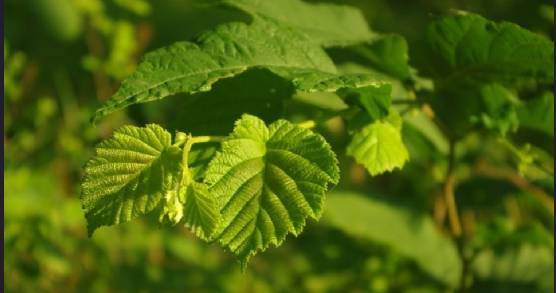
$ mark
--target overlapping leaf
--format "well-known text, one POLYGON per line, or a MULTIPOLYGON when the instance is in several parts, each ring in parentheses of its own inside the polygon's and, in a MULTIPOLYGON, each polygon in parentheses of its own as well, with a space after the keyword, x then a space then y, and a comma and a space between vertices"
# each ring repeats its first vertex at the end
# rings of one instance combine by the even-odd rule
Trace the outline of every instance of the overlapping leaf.
POLYGON ((179 180, 181 152, 179 148, 171 145, 171 135, 159 126, 152 124, 143 128, 128 126, 123 127, 114 132, 114 137, 100 143, 96 148, 95 155, 86 165, 82 188, 81 199, 87 220, 89 234, 93 233, 98 227, 126 222, 138 216, 146 214, 157 207, 166 192, 173 189, 179 180))
POLYGON ((425 215, 421 215, 403 206, 383 201, 378 198, 363 194, 343 191, 331 192, 327 200, 327 208, 323 217, 323 221, 351 235, 387 245, 402 255, 412 259, 426 272, 435 278, 451 287, 457 287, 462 268, 456 248, 450 240, 439 232, 430 218, 425 215))
POLYGON ((146 55, 134 74, 124 81, 114 96, 95 113, 95 119, 137 103, 142 103, 156 100, 178 93, 187 93, 191 94, 211 90, 212 85, 219 80, 231 77, 252 68, 265 68, 285 79, 291 81, 296 91, 307 92, 317 92, 321 91, 332 92, 342 88, 373 86, 382 86, 384 82, 378 81, 375 77, 363 74, 338 75, 332 62, 318 44, 309 39, 301 32, 284 26, 270 20, 257 19, 252 24, 234 23, 225 24, 200 37, 196 43, 184 42, 177 43, 169 47, 160 49, 146 55))
POLYGON ((298 0, 265 1, 253 0, 222 0, 224 4, 240 9, 256 17, 263 17, 270 18, 297 29, 308 35, 314 41, 325 46, 340 46, 365 42, 377 36, 370 30, 362 14, 358 9, 349 6, 323 3, 317 3, 313 4, 298 0))
POLYGON ((206 172, 205 181, 211 186, 210 190, 220 204, 223 223, 218 234, 219 242, 240 258, 243 264, 257 251, 264 250, 271 245, 279 245, 289 232, 298 235, 303 229, 307 217, 318 218, 322 211, 324 195, 329 183, 337 183, 339 179, 338 162, 330 147, 321 136, 283 120, 276 121, 267 127, 261 119, 245 114, 236 124, 235 128, 229 139, 222 144, 222 148, 211 162, 206 172))
MULTIPOLYGON (((147 214, 157 208, 161 210, 160 219, 175 224, 182 222, 198 236, 208 240, 220 222, 220 218, 215 200, 208 192, 208 187, 203 183, 195 182, 189 168, 182 161, 182 150, 177 146, 171 144, 171 135, 159 126, 152 124, 142 128, 129 126, 118 129, 111 138, 97 145, 95 156, 86 164, 81 199, 87 220, 89 235, 101 226, 127 222, 136 217, 147 214)), ((193 161, 198 163, 199 155, 193 161)))
POLYGON ((427 39, 432 51, 431 58, 433 70, 437 77, 454 81, 464 78, 484 82, 498 81, 513 85, 517 82, 522 83, 551 83, 554 78, 554 44, 550 40, 511 23, 504 22, 496 23, 474 14, 461 14, 453 16, 446 17, 430 25, 427 32, 427 39))

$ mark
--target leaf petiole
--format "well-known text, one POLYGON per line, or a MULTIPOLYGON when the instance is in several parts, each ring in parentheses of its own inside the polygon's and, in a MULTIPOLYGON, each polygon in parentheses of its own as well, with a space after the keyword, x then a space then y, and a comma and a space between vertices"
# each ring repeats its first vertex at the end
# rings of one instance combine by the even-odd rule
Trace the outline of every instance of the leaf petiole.
POLYGON ((297 124, 297 126, 303 128, 308 129, 312 129, 312 128, 316 127, 316 122, 313 120, 308 120, 297 124))

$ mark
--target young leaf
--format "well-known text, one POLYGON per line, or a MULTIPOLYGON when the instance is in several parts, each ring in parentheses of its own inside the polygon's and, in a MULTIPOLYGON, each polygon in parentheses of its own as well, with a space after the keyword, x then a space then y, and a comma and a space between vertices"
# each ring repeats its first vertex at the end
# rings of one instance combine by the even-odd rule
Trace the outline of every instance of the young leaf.
POLYGON ((243 265, 258 251, 263 251, 272 244, 278 247, 289 232, 297 235, 302 232, 307 217, 318 218, 322 211, 324 196, 329 183, 337 183, 339 179, 338 161, 327 142, 319 135, 283 120, 276 121, 268 127, 259 118, 245 114, 237 123, 229 139, 222 143, 222 148, 211 162, 206 172, 205 180, 210 186, 210 191, 217 199, 220 204, 223 223, 218 234, 219 242, 239 258, 243 265))
POLYGON ((363 74, 345 75, 338 75, 332 62, 321 48, 302 33, 271 21, 261 19, 257 19, 250 25, 239 23, 231 23, 217 27, 214 31, 207 33, 200 37, 197 43, 182 42, 155 51, 146 55, 134 74, 124 81, 116 94, 95 113, 94 120, 116 111, 137 103, 143 103, 160 99, 178 93, 193 93, 209 91, 214 83, 221 79, 232 77, 251 68, 265 68, 285 79, 291 81, 295 89, 302 92, 316 92, 320 91, 333 92, 339 89, 348 87, 381 86, 383 82, 377 81, 375 77, 363 74))
POLYGON ((97 146, 94 157, 85 165, 85 173, 81 188, 81 200, 87 221, 89 236, 98 228, 104 225, 110 225, 127 222, 136 217, 147 213, 157 206, 165 193, 174 189, 182 169, 179 163, 181 158, 181 150, 177 147, 171 145, 171 136, 166 130, 154 124, 141 127, 125 126, 115 131, 113 137, 101 143, 97 146))
POLYGON ((250 14, 254 17, 263 17, 273 19, 279 22, 297 29, 308 35, 311 39, 320 44, 327 47, 334 46, 343 46, 352 44, 365 42, 376 37, 376 34, 370 30, 362 14, 358 9, 349 6, 324 3, 312 4, 297 0, 266 1, 248 0, 222 0, 224 4, 237 8, 250 14))
POLYGON ((550 40, 511 23, 504 22, 496 23, 474 14, 461 14, 444 18, 430 25, 427 32, 427 40, 432 50, 431 59, 437 61, 432 63, 435 75, 443 79, 457 81, 463 78, 489 82, 495 81, 513 85, 517 82, 552 83, 554 78, 554 44, 550 40))
MULTIPOLYGON (((192 144, 190 140, 192 136, 187 136, 185 140, 181 163, 182 170, 180 174, 181 177, 179 182, 174 189, 167 192, 164 197, 165 201, 160 217, 160 222, 168 222, 174 225, 182 221, 196 235, 202 239, 207 240, 211 239, 219 224, 221 219, 217 203, 215 197, 211 195, 206 184, 194 181, 195 176, 200 174, 198 169, 194 174, 188 165, 192 144)), ((204 153, 214 154, 210 148, 201 149, 200 152, 194 153, 193 161, 200 165, 204 165, 203 158, 204 153)))
POLYGON ((377 121, 368 125, 354 134, 352 139, 347 148, 347 154, 354 157, 357 162, 363 165, 372 176, 380 174, 387 171, 391 171, 395 168, 401 168, 410 157, 403 143, 400 132, 401 126, 398 127, 386 121, 377 121))

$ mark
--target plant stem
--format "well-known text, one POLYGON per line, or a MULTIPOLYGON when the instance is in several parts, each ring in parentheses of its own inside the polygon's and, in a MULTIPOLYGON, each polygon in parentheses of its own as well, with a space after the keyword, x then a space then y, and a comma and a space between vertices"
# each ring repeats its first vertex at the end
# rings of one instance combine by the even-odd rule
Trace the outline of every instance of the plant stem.
POLYGON ((457 208, 455 200, 454 190, 455 180, 454 172, 455 166, 455 144, 456 144, 454 140, 450 140, 449 146, 448 163, 448 168, 445 181, 443 187, 443 193, 445 202, 447 209, 450 226, 452 233, 455 238, 459 238, 461 236, 462 230, 457 208))
MULTIPOLYGON (((199 143, 218 142, 222 142, 229 138, 226 136, 200 136, 190 137, 189 135, 189 137, 183 140, 176 142, 175 146, 179 146, 183 145, 187 140, 187 143, 192 144, 199 143)), ((317 123, 313 120, 308 120, 297 124, 299 127, 309 129, 316 127, 317 123)), ((182 132, 178 132, 177 136, 178 135, 186 135, 186 134, 182 132)))
POLYGON ((316 123, 314 120, 308 120, 297 124, 297 126, 301 127, 302 128, 310 129, 316 127, 317 124, 316 123))
POLYGON ((466 256, 465 247, 465 240, 462 236, 462 227, 458 213, 454 192, 455 188, 455 176, 454 174, 456 161, 455 154, 456 141, 454 139, 450 139, 449 143, 448 164, 448 169, 442 191, 448 215, 449 222, 454 241, 455 241, 459 257, 462 263, 462 270, 459 282, 459 286, 456 292, 462 293, 466 292, 466 282, 469 271, 470 259, 466 256))
POLYGON ((225 136, 195 136, 197 137, 192 137, 191 142, 193 144, 198 143, 217 142, 221 142, 227 139, 227 137, 225 136))

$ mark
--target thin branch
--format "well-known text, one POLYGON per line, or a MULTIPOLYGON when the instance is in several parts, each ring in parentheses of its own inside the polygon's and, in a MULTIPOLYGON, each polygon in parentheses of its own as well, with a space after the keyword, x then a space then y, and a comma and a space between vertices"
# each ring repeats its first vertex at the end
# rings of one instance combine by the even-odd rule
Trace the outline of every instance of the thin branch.
POLYGON ((477 175, 492 178, 505 180, 511 183, 518 188, 526 192, 532 196, 541 203, 554 215, 554 198, 546 193, 543 189, 539 187, 532 184, 513 170, 502 169, 494 167, 483 161, 479 161, 474 168, 474 171, 477 175))
POLYGON ((195 136, 197 137, 192 137, 191 142, 192 144, 199 143, 218 142, 222 142, 229 138, 226 136, 195 136))
POLYGON ((443 191, 444 199, 447 207, 448 217, 452 233, 454 237, 458 238, 461 236, 462 230, 454 195, 455 183, 454 168, 455 170, 455 143, 452 139, 449 144, 448 165, 448 169, 442 191, 443 191))

